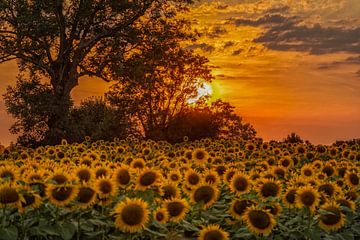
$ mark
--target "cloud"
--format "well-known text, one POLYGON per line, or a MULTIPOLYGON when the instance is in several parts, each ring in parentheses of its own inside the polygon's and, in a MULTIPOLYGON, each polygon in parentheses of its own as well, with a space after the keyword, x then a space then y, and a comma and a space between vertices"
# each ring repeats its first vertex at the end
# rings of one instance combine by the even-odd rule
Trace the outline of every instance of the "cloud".
POLYGON ((215 49, 215 47, 209 44, 205 43, 198 43, 200 44, 196 44, 188 45, 187 48, 190 49, 200 49, 205 52, 213 52, 215 49))
POLYGON ((219 36, 223 35, 227 33, 227 31, 224 26, 218 25, 216 25, 210 28, 207 28, 207 27, 200 30, 200 34, 201 36, 205 36, 213 39, 214 38, 221 37, 219 36))
POLYGON ((233 41, 226 41, 223 46, 224 49, 227 48, 231 47, 235 45, 235 42, 233 41))
POLYGON ((293 23, 296 19, 297 21, 297 17, 293 17, 291 18, 284 16, 280 14, 267 14, 257 19, 245 18, 232 18, 228 19, 227 23, 231 23, 235 25, 236 26, 255 26, 253 27, 268 25, 279 24, 283 24, 289 21, 293 23))
POLYGON ((349 57, 344 60, 339 61, 335 61, 328 63, 324 63, 319 65, 318 69, 325 69, 323 70, 335 68, 343 65, 354 64, 360 64, 360 55, 358 56, 353 56, 349 57))
POLYGON ((240 49, 234 50, 232 54, 232 56, 236 56, 241 54, 244 50, 241 48, 240 49))

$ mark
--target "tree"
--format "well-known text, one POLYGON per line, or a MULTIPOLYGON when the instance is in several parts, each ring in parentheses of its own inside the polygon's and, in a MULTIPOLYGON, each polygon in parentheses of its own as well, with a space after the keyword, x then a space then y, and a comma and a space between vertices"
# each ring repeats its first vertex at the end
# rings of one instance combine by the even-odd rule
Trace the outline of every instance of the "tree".
POLYGON ((180 43, 171 39, 170 41, 165 41, 161 38, 155 39, 147 46, 143 49, 142 53, 133 55, 127 62, 120 76, 118 83, 114 84, 106 95, 107 100, 115 107, 126 110, 135 124, 140 126, 139 131, 147 138, 157 139, 166 132, 170 122, 187 108, 190 100, 198 95, 198 90, 204 82, 209 82, 212 78, 211 72, 206 58, 196 54, 193 51, 181 48, 180 43))
POLYGON ((129 124, 125 115, 110 106, 101 98, 91 98, 84 101, 77 107, 73 108, 70 115, 70 119, 68 128, 66 136, 67 142, 80 142, 84 140, 85 136, 89 136, 93 140, 102 140, 111 141, 115 138, 123 139, 128 135, 129 131, 129 124))
POLYGON ((79 78, 83 76, 97 77, 109 82, 116 77, 116 73, 121 70, 125 60, 142 45, 152 39, 153 35, 160 35, 164 38, 188 38, 188 34, 167 31, 165 36, 160 31, 168 27, 187 24, 185 20, 175 19, 177 12, 186 10, 186 5, 193 2, 190 0, 136 0, 132 1, 126 0, 121 1, 113 0, 50 0, 46 1, 40 0, 0 0, 0 63, 17 59, 21 71, 27 70, 49 80, 52 97, 52 111, 47 120, 49 134, 45 135, 49 143, 55 143, 65 136, 63 127, 71 107, 70 94, 73 88, 78 85, 79 78))
POLYGON ((288 135, 287 136, 284 140, 285 143, 304 143, 304 142, 301 137, 297 134, 293 132, 288 135))

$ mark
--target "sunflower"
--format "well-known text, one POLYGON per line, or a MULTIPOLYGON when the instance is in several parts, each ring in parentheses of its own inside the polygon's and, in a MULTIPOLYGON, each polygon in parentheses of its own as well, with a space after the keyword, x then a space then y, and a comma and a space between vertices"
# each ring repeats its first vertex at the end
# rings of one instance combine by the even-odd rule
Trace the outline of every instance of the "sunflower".
POLYGON ((286 206, 290 208, 295 207, 295 203, 297 188, 295 187, 289 187, 286 191, 283 196, 282 201, 286 206))
POLYGON ((229 233, 221 229, 219 225, 209 225, 201 230, 199 233, 199 237, 196 239, 201 240, 228 240, 229 238, 229 233))
POLYGON ((268 179, 264 178, 257 181, 260 182, 260 183, 258 187, 258 192, 259 196, 263 199, 267 199, 269 197, 278 197, 281 193, 282 188, 281 186, 281 182, 272 179, 268 179))
POLYGON ((113 178, 115 183, 120 187, 124 187, 128 185, 131 181, 131 174, 130 170, 126 167, 124 166, 120 166, 122 167, 118 168, 114 171, 113 178))
POLYGON ((356 206, 355 202, 343 196, 341 196, 337 198, 336 201, 341 207, 345 207, 352 211, 353 212, 357 211, 356 210, 356 206))
POLYGON ((179 170, 171 170, 167 175, 167 179, 172 182, 177 183, 181 181, 182 179, 182 175, 179 170))
POLYGON ((169 217, 167 210, 164 208, 159 208, 155 211, 154 212, 154 220, 159 223, 161 224, 165 224, 168 221, 169 217))
POLYGON ((165 208, 169 216, 169 220, 175 222, 181 221, 185 216, 189 209, 189 206, 186 200, 184 199, 179 198, 175 199, 165 200, 164 204, 164 208, 165 208))
POLYGON ((94 173, 91 168, 90 168, 85 165, 84 165, 75 169, 74 172, 77 178, 80 182, 88 182, 94 178, 94 173))
POLYGON ((90 206, 95 203, 96 199, 96 191, 92 187, 87 185, 84 185, 79 187, 78 192, 76 198, 76 206, 77 206, 82 209, 88 208, 90 206))
POLYGON ((353 187, 359 187, 360 185, 360 181, 358 173, 354 172, 347 172, 344 177, 345 180, 348 186, 353 187))
POLYGON ((212 170, 209 170, 204 173, 203 174, 203 178, 205 182, 212 185, 217 186, 220 182, 221 181, 217 173, 218 172, 216 172, 212 170))
POLYGON ((309 186, 304 186, 306 187, 302 187, 296 191, 295 203, 296 207, 301 208, 307 208, 312 212, 314 212, 316 208, 319 204, 320 200, 320 195, 313 187, 309 186))
POLYGON ((36 193, 37 192, 32 191, 30 187, 24 187, 20 193, 22 197, 21 204, 21 208, 19 208, 19 212, 22 213, 26 210, 24 209, 32 208, 36 208, 41 205, 42 201, 41 197, 36 193))
POLYGON ((201 148, 196 148, 192 153, 192 158, 191 158, 195 164, 200 165, 207 163, 208 157, 209 159, 209 154, 206 150, 201 148))
POLYGON ((335 171, 334 167, 329 164, 326 164, 322 169, 322 173, 326 174, 327 177, 332 177, 330 176, 334 175, 335 171))
POLYGON ((137 178, 136 185, 136 189, 141 190, 145 190, 150 188, 150 187, 158 185, 161 181, 161 176, 159 172, 155 170, 147 168, 144 168, 139 174, 137 178))
POLYGON ((305 164, 301 169, 301 175, 305 177, 312 177, 314 174, 314 170, 312 165, 310 164, 305 164))
POLYGON ((330 197, 332 197, 340 193, 341 191, 341 189, 335 184, 331 182, 327 182, 320 184, 318 187, 318 191, 321 193, 325 194, 325 196, 330 197))
POLYGON ((129 232, 131 233, 141 231, 145 226, 147 222, 149 217, 149 213, 147 208, 148 206, 147 202, 140 199, 131 199, 127 198, 121 202, 116 205, 114 210, 116 218, 115 220, 115 224, 117 228, 124 232, 129 232))
POLYGON ((112 179, 108 178, 101 177, 95 181, 95 187, 94 187, 100 198, 107 198, 111 196, 115 196, 117 191, 116 186, 116 185, 112 179))
POLYGON ((237 172, 235 168, 231 167, 230 168, 228 164, 228 166, 229 167, 226 171, 223 176, 223 181, 227 183, 230 183, 233 177, 236 173, 237 172))
POLYGON ((200 203, 204 204, 201 206, 205 209, 209 208, 217 199, 219 195, 219 190, 212 185, 208 184, 201 184, 193 189, 191 193, 191 201, 196 204, 200 203))
POLYGON ((4 208, 8 207, 15 208, 20 208, 21 206, 21 196, 17 190, 18 188, 18 186, 13 184, 7 183, 5 183, 0 185, 0 208, 4 208))
POLYGON ((272 168, 273 175, 274 174, 275 174, 277 179, 284 179, 286 178, 287 170, 285 167, 280 166, 276 166, 272 168))
POLYGON ((256 204, 257 203, 252 200, 246 199, 239 200, 241 199, 234 199, 231 204, 230 206, 229 213, 231 215, 236 219, 241 220, 244 213, 247 209, 248 208, 252 206, 255 206, 256 204))
POLYGON ((245 212, 243 216, 243 220, 245 221, 247 226, 249 230, 255 234, 260 235, 269 235, 276 224, 276 222, 273 215, 268 211, 263 209, 259 209, 253 206, 248 208, 245 212))
POLYGON ((15 181, 18 179, 18 173, 17 168, 8 166, 5 166, 0 168, 0 176, 1 180, 6 181, 14 182, 15 181))
POLYGON ((131 168, 136 169, 141 169, 145 168, 146 164, 144 159, 140 158, 135 158, 137 159, 132 160, 130 164, 131 168))
POLYGON ((105 177, 107 177, 111 175, 111 171, 109 167, 105 166, 101 166, 101 167, 96 168, 94 171, 96 178, 105 177))
POLYGON ((202 178, 201 180, 201 175, 197 172, 193 170, 189 170, 191 171, 186 172, 184 177, 185 179, 186 184, 190 186, 196 186, 201 183, 202 178))
POLYGON ((336 231, 342 227, 345 223, 345 216, 342 212, 339 204, 334 202, 328 202, 330 203, 326 203, 320 207, 319 222, 319 227, 328 232, 335 231, 336 231), (325 212, 321 212, 321 210, 323 211, 325 212))
POLYGON ((246 193, 250 191, 251 183, 251 182, 250 178, 246 175, 241 173, 236 173, 231 180, 230 184, 230 190, 235 193, 237 194, 241 194, 246 193))
POLYGON ((173 183, 171 182, 167 182, 162 185, 160 189, 162 198, 165 199, 167 199, 176 198, 180 196, 180 191, 178 187, 173 183))
POLYGON ((269 210, 271 214, 275 217, 278 217, 281 213, 283 209, 282 209, 281 205, 277 202, 274 202, 269 205, 266 205, 264 208, 265 210, 269 210))
POLYGON ((76 197, 78 190, 79 189, 74 186, 69 186, 71 185, 65 186, 51 185, 47 187, 47 189, 46 194, 52 204, 53 204, 60 207, 66 205, 70 202, 76 197))
POLYGON ((56 170, 48 179, 48 181, 52 184, 62 185, 66 183, 71 181, 71 180, 70 176, 66 173, 59 171, 61 170, 56 170))

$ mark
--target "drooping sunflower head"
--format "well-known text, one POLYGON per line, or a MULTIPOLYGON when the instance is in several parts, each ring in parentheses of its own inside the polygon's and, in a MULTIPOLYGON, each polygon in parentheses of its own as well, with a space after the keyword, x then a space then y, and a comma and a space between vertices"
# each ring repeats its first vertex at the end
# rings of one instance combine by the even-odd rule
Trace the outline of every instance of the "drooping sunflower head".
POLYGON ((230 190, 235 193, 238 194, 242 194, 247 192, 250 191, 251 186, 251 182, 250 178, 246 175, 242 173, 238 173, 234 175, 229 185, 230 185, 230 190))
POLYGON ((206 209, 212 205, 217 200, 219 193, 218 189, 212 185, 208 184, 202 184, 198 186, 197 186, 192 190, 191 197, 191 201, 196 204, 200 203, 204 204, 201 206, 206 209))
POLYGON ((339 230, 345 223, 345 217, 341 210, 340 206, 338 203, 332 202, 328 202, 321 206, 319 212, 319 227, 328 232, 335 231, 339 230))
MULTIPOLYGON (((336 203, 338 203, 341 207, 345 207, 349 209, 350 211, 355 212, 356 208, 356 206, 355 202, 343 196, 341 196, 336 199, 336 203)), ((345 213, 345 211, 342 212, 345 213)))
POLYGON ((340 193, 341 189, 338 186, 331 182, 324 182, 318 186, 318 191, 328 197, 332 197, 340 193))
POLYGON ((234 199, 231 204, 230 206, 229 213, 236 219, 241 220, 243 216, 243 215, 247 209, 248 208, 252 206, 255 206, 256 204, 257 203, 252 200, 248 199, 234 199))
POLYGON ((359 174, 356 172, 347 172, 344 177, 345 180, 348 186, 353 187, 355 188, 360 186, 360 181, 359 174))
POLYGON ((285 205, 290 208, 295 207, 295 200, 297 189, 296 187, 289 187, 284 194, 282 200, 285 205))
POLYGON ((189 210, 189 206, 186 200, 178 198, 176 199, 165 200, 164 204, 164 208, 166 209, 169 216, 169 220, 175 222, 177 222, 183 219, 188 211, 189 210))
POLYGON ((269 235, 276 224, 274 217, 268 210, 260 209, 256 207, 252 206, 247 209, 243 217, 244 222, 245 221, 247 226, 249 230, 255 234, 260 235, 269 235))
POLYGON ((309 186, 304 186, 306 187, 302 187, 296 191, 295 203, 296 207, 301 208, 307 208, 312 212, 314 212, 316 208, 319 204, 320 200, 320 195, 313 187, 309 186))
POLYGON ((141 231, 145 226, 149 218, 149 213, 147 208, 148 206, 147 202, 140 199, 131 199, 127 198, 121 202, 116 205, 114 210, 116 217, 115 223, 116 227, 122 231, 131 233, 141 231))
POLYGON ((201 240, 228 240, 229 238, 229 233, 221 229, 219 225, 209 225, 201 230, 199 233, 199 237, 196 239, 201 240))

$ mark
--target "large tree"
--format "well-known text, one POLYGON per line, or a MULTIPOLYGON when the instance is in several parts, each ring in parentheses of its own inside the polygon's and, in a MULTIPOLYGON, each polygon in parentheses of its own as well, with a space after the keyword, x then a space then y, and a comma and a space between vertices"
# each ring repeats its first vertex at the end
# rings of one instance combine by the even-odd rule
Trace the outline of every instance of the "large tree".
POLYGON ((49 80, 50 85, 53 96, 51 102, 55 109, 47 120, 47 125, 50 130, 48 137, 57 142, 63 135, 62 126, 69 114, 70 104, 70 94, 73 88, 78 85, 79 78, 83 76, 94 76, 109 81, 115 78, 117 73, 123 69, 124 61, 135 52, 141 46, 152 40, 153 36, 160 34, 164 38, 189 38, 187 34, 174 31, 166 31, 166 35, 160 31, 177 26, 183 26, 186 22, 176 17, 176 13, 186 9, 186 5, 193 2, 190 0, 63 0, 0 0, 0 63, 17 59, 21 70, 27 70, 49 80))

